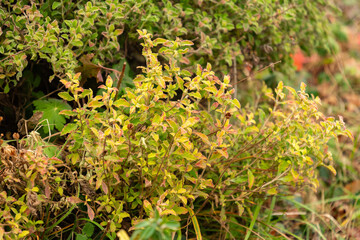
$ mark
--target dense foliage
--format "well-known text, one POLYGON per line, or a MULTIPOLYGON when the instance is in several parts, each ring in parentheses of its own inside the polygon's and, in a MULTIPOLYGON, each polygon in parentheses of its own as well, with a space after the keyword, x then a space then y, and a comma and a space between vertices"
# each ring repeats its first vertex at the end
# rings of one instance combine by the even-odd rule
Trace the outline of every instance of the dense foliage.
MULTIPOLYGON (((61 114, 73 117, 74 122, 66 125, 62 131, 62 135, 67 135, 63 153, 65 158, 48 158, 42 152, 43 147, 38 146, 34 156, 29 149, 21 154, 9 146, 3 147, 3 154, 8 148, 12 151, 3 162, 7 176, 2 182, 4 198, 3 213, 10 218, 4 218, 5 224, 12 222, 18 227, 3 231, 5 236, 13 238, 19 233, 39 236, 50 231, 52 222, 30 221, 29 216, 56 216, 56 211, 71 213, 82 219, 87 217, 107 228, 111 237, 125 225, 125 219, 130 218, 131 225, 146 217, 153 216, 155 208, 163 217, 180 222, 182 214, 191 217, 198 237, 201 225, 195 219, 194 212, 198 213, 209 203, 214 212, 219 212, 220 224, 230 224, 225 212, 237 212, 239 217, 230 219, 233 224, 241 220, 244 209, 261 200, 265 194, 275 194, 289 184, 298 187, 309 184, 313 189, 318 186, 314 168, 323 165, 334 171, 331 165, 331 154, 324 149, 329 138, 338 134, 347 134, 343 122, 324 117, 317 109, 318 99, 311 100, 305 92, 305 85, 298 93, 287 86, 287 95, 281 82, 274 92, 264 86, 264 92, 271 102, 262 104, 255 113, 242 108, 238 100, 233 98, 228 76, 222 82, 212 73, 210 63, 204 70, 198 65, 194 76, 178 67, 177 59, 181 59, 181 54, 191 42, 186 40, 169 41, 159 38, 152 41, 147 31, 139 31, 140 37, 144 39, 143 50, 147 65, 134 81, 136 88, 128 88, 121 98, 115 99, 117 89, 113 87, 113 80, 108 76, 101 95, 93 96, 92 90, 80 88, 79 75, 69 76, 70 80, 60 80, 70 92, 62 92, 58 95, 67 101, 74 101, 77 106, 72 110, 63 110, 61 114), (162 66, 151 48, 163 45, 160 55, 170 62, 162 66), (180 100, 170 100, 179 88, 183 90, 180 100), (7 197, 8 192, 17 193, 19 200, 7 197), (56 208, 43 208, 50 199, 56 208), (200 100, 206 100, 207 106, 202 106, 200 100), (16 168, 8 162, 17 163, 16 168), (79 210, 73 208, 80 203, 79 210), (88 211, 82 214, 81 208, 88 211)), ((236 229, 229 228, 231 237, 238 236, 236 229)), ((30 143, 20 142, 26 146, 30 143)), ((68 223, 66 217, 63 224, 68 223)))
POLYGON ((276 198, 305 189, 316 190, 320 185, 318 178, 319 166, 336 175, 328 143, 343 135, 353 138, 342 118, 327 117, 319 111, 320 99, 306 92, 306 84, 302 83, 299 89, 285 86, 281 80, 270 88, 262 81, 253 81, 242 89, 236 87, 238 83, 268 68, 270 72, 276 69, 289 74, 293 69, 292 62, 295 46, 308 53, 316 50, 325 55, 339 49, 330 32, 326 14, 333 10, 330 4, 321 0, 307 1, 298 0, 226 1, 139 1, 135 0, 79 1, 7 1, 0 2, 0 47, 1 129, 8 131, 0 140, 0 239, 129 239, 128 234, 134 239, 203 239, 248 239, 252 236, 260 236, 253 228, 270 238, 278 239, 292 235, 272 222, 276 198), (7 129, 11 121, 16 131, 7 129))
POLYGON ((227 73, 232 65, 240 71, 258 69, 280 60, 286 66, 282 69, 291 68, 291 59, 289 54, 293 51, 293 47, 299 45, 308 52, 320 47, 330 51, 328 24, 324 14, 330 10, 329 4, 322 0, 306 1, 301 0, 281 1, 268 0, 252 1, 229 0, 216 2, 208 1, 139 1, 132 0, 120 1, 115 0, 82 2, 69 0, 60 1, 28 1, 24 0, 16 2, 5 0, 0 5, 0 58, 0 86, 3 92, 7 93, 22 80, 23 72, 30 61, 44 60, 50 64, 50 81, 57 76, 60 80, 67 73, 74 73, 81 62, 84 66, 81 70, 89 76, 97 77, 99 69, 91 67, 90 60, 96 64, 111 67, 125 57, 142 63, 143 59, 137 46, 136 29, 146 29, 157 37, 172 39, 176 37, 193 40, 195 45, 182 59, 183 63, 202 64, 212 62, 217 71, 227 73))

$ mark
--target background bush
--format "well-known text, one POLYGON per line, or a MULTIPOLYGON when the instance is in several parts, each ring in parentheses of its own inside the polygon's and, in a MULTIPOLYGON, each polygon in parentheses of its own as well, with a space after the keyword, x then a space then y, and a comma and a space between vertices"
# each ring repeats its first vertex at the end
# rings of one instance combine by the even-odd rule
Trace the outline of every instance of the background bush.
MULTIPOLYGON (((2 91, 6 93, 22 79, 23 73, 29 62, 44 60, 49 63, 50 82, 56 76, 61 80, 66 72, 73 73, 77 67, 90 61, 88 54, 93 54, 92 63, 110 67, 124 58, 144 64, 136 37, 136 30, 145 28, 156 36, 171 39, 178 37, 195 41, 194 48, 181 60, 185 63, 194 63, 205 64, 210 61, 216 69, 226 74, 236 61, 235 68, 241 71, 246 67, 250 69, 258 69, 280 60, 288 69, 291 62, 290 54, 297 45, 308 52, 321 46, 330 53, 328 24, 325 15, 331 6, 323 1, 276 1, 270 0, 245 2, 241 1, 221 1, 217 3, 206 1, 130 1, 89 1, 85 3, 78 1, 48 1, 44 2, 23 0, 16 3, 5 1, 0 6, 1 43, 0 52, 2 56, 0 74, 2 91)), ((83 69, 90 66, 84 66, 82 71, 95 77, 98 73, 92 74, 83 69)))

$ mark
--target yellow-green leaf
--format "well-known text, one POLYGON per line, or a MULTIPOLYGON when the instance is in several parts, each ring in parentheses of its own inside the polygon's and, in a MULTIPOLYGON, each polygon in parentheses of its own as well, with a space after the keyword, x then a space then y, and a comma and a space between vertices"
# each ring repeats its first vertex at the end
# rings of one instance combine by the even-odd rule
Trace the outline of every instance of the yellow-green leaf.
POLYGON ((61 92, 57 94, 59 95, 58 96, 67 101, 72 101, 75 99, 67 92, 61 92))
POLYGON ((275 187, 270 189, 267 191, 267 194, 272 195, 274 195, 278 193, 276 188, 275 187))
POLYGON ((192 117, 188 119, 187 119, 183 125, 182 127, 185 128, 189 127, 195 124, 195 123, 200 119, 196 117, 192 117))
POLYGON ((78 113, 71 111, 73 110, 63 110, 59 112, 61 115, 72 116, 76 116, 77 114, 78 113))
POLYGON ((210 140, 209 142, 208 136, 202 133, 194 131, 193 133, 202 139, 203 142, 209 145, 211 145, 210 140))
POLYGON ((23 231, 18 235, 19 239, 20 239, 28 235, 29 233, 29 231, 25 230, 23 231))
POLYGON ((113 81, 111 77, 109 75, 106 80, 106 87, 111 88, 113 84, 113 81))
POLYGON ((177 216, 176 212, 172 209, 168 209, 164 210, 162 213, 161 211, 161 216, 165 216, 164 215, 166 216, 171 214, 172 215, 177 216))
POLYGON ((188 40, 184 40, 182 41, 181 42, 181 46, 190 46, 194 44, 192 41, 188 40))
POLYGON ((307 85, 303 82, 301 82, 300 88, 302 92, 305 92, 306 86, 307 85))
POLYGON ((254 176, 251 170, 248 170, 248 180, 249 188, 250 190, 253 186, 254 182, 254 176))
POLYGON ((130 103, 124 99, 121 98, 121 99, 116 100, 114 103, 115 106, 118 107, 122 106, 123 107, 130 107, 130 103))
POLYGON ((331 171, 334 175, 336 175, 336 171, 334 167, 330 165, 324 165, 327 169, 331 171))
POLYGON ((233 102, 235 106, 239 109, 241 108, 241 105, 239 101, 237 101, 239 100, 235 98, 234 100, 233 98, 233 102))
POLYGON ((60 196, 63 196, 63 188, 59 187, 58 190, 59 195, 60 193, 60 196))
POLYGON ((104 103, 97 100, 92 100, 88 105, 89 107, 98 108, 103 106, 104 104, 104 103))
POLYGON ((147 214, 151 213, 153 209, 152 208, 151 204, 148 200, 144 200, 143 202, 143 206, 147 214))
POLYGON ((173 208, 174 210, 177 214, 178 215, 185 214, 189 211, 184 207, 178 207, 176 206, 173 208))
POLYGON ((63 129, 61 133, 61 135, 64 135, 69 133, 73 131, 77 128, 77 124, 71 123, 70 123, 66 125, 63 129))

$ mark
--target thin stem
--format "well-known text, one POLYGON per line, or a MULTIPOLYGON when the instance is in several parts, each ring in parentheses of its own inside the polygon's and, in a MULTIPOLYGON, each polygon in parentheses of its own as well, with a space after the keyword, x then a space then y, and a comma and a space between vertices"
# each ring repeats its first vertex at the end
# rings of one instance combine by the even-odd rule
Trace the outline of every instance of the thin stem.
POLYGON ((115 99, 116 101, 119 91, 120 91, 120 87, 124 76, 126 66, 126 62, 124 59, 124 65, 123 63, 122 71, 119 78, 117 83, 117 87, 118 91, 116 92, 115 99))

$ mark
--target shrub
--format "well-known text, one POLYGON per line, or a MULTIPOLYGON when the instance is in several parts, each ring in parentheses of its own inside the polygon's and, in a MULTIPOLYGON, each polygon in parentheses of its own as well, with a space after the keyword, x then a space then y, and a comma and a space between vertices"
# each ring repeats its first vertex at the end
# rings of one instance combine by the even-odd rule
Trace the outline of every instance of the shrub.
POLYGON ((240 72, 263 67, 280 60, 285 64, 283 70, 290 70, 292 46, 298 45, 308 52, 320 47, 329 52, 331 47, 328 43, 333 38, 329 34, 327 21, 325 15, 331 8, 330 4, 321 0, 307 1, 298 0, 286 1, 278 1, 268 0, 247 2, 235 0, 221 1, 217 3, 206 1, 135 1, 131 0, 121 1, 88 1, 84 3, 70 0, 46 2, 21 0, 14 3, 10 1, 3 1, 0 6, 0 86, 5 94, 20 81, 29 78, 22 78, 24 70, 30 61, 35 62, 43 60, 52 65, 49 70, 50 82, 56 77, 60 79, 65 77, 65 73, 82 72, 83 77, 97 77, 101 81, 100 66, 95 64, 111 67, 125 57, 135 59, 134 67, 143 61, 137 50, 136 29, 145 28, 157 36, 170 39, 176 36, 186 39, 194 39, 195 45, 182 59, 183 63, 204 64, 210 61, 218 72, 228 73, 231 65, 240 72))
MULTIPOLYGON (((58 94, 67 101, 73 101, 77 106, 72 110, 62 110, 62 114, 73 118, 73 122, 63 127, 62 134, 67 138, 62 150, 53 158, 46 157, 41 146, 37 145, 36 151, 24 150, 27 154, 19 153, 14 150, 1 159, 4 177, 1 185, 3 197, 1 209, 8 218, 2 218, 4 226, 17 226, 13 228, 0 227, 0 231, 7 239, 14 238, 20 233, 34 237, 64 234, 73 225, 72 231, 83 234, 79 229, 86 222, 92 222, 100 233, 114 239, 120 229, 131 230, 131 226, 148 217, 157 217, 156 212, 167 221, 181 222, 182 226, 192 223, 197 237, 201 235, 207 223, 198 221, 199 214, 208 217, 207 221, 225 229, 233 236, 244 235, 238 228, 251 213, 255 222, 262 203, 267 197, 279 193, 286 193, 288 187, 299 189, 307 185, 314 189, 318 186, 316 167, 324 166, 333 171, 331 153, 327 151, 326 142, 339 134, 352 135, 344 128, 344 123, 333 118, 326 118, 318 110, 319 98, 313 99, 306 94, 304 83, 298 92, 280 83, 274 93, 264 86, 262 100, 256 112, 242 107, 237 99, 232 98, 233 92, 228 75, 222 81, 216 77, 209 64, 204 68, 198 65, 194 74, 181 69, 178 61, 192 42, 178 39, 171 41, 160 38, 153 40, 147 31, 139 31, 147 64, 134 80, 135 89, 126 88, 124 96, 117 99, 113 80, 108 76, 101 95, 93 96, 92 89, 85 89, 80 86, 80 74, 71 75, 61 81, 69 91, 58 94), (178 89, 183 90, 179 100, 172 100, 178 89), (243 209, 249 209, 257 203, 256 211, 247 213, 243 209), (162 65, 157 59, 161 56, 169 64, 162 65), (151 52, 154 47, 161 47, 158 54, 151 52), (9 162, 20 163, 15 168, 9 162), (22 161, 9 160, 10 156, 22 161)), ((21 144, 31 148, 30 141, 21 144)), ((3 154, 7 146, 2 146, 3 154)))

